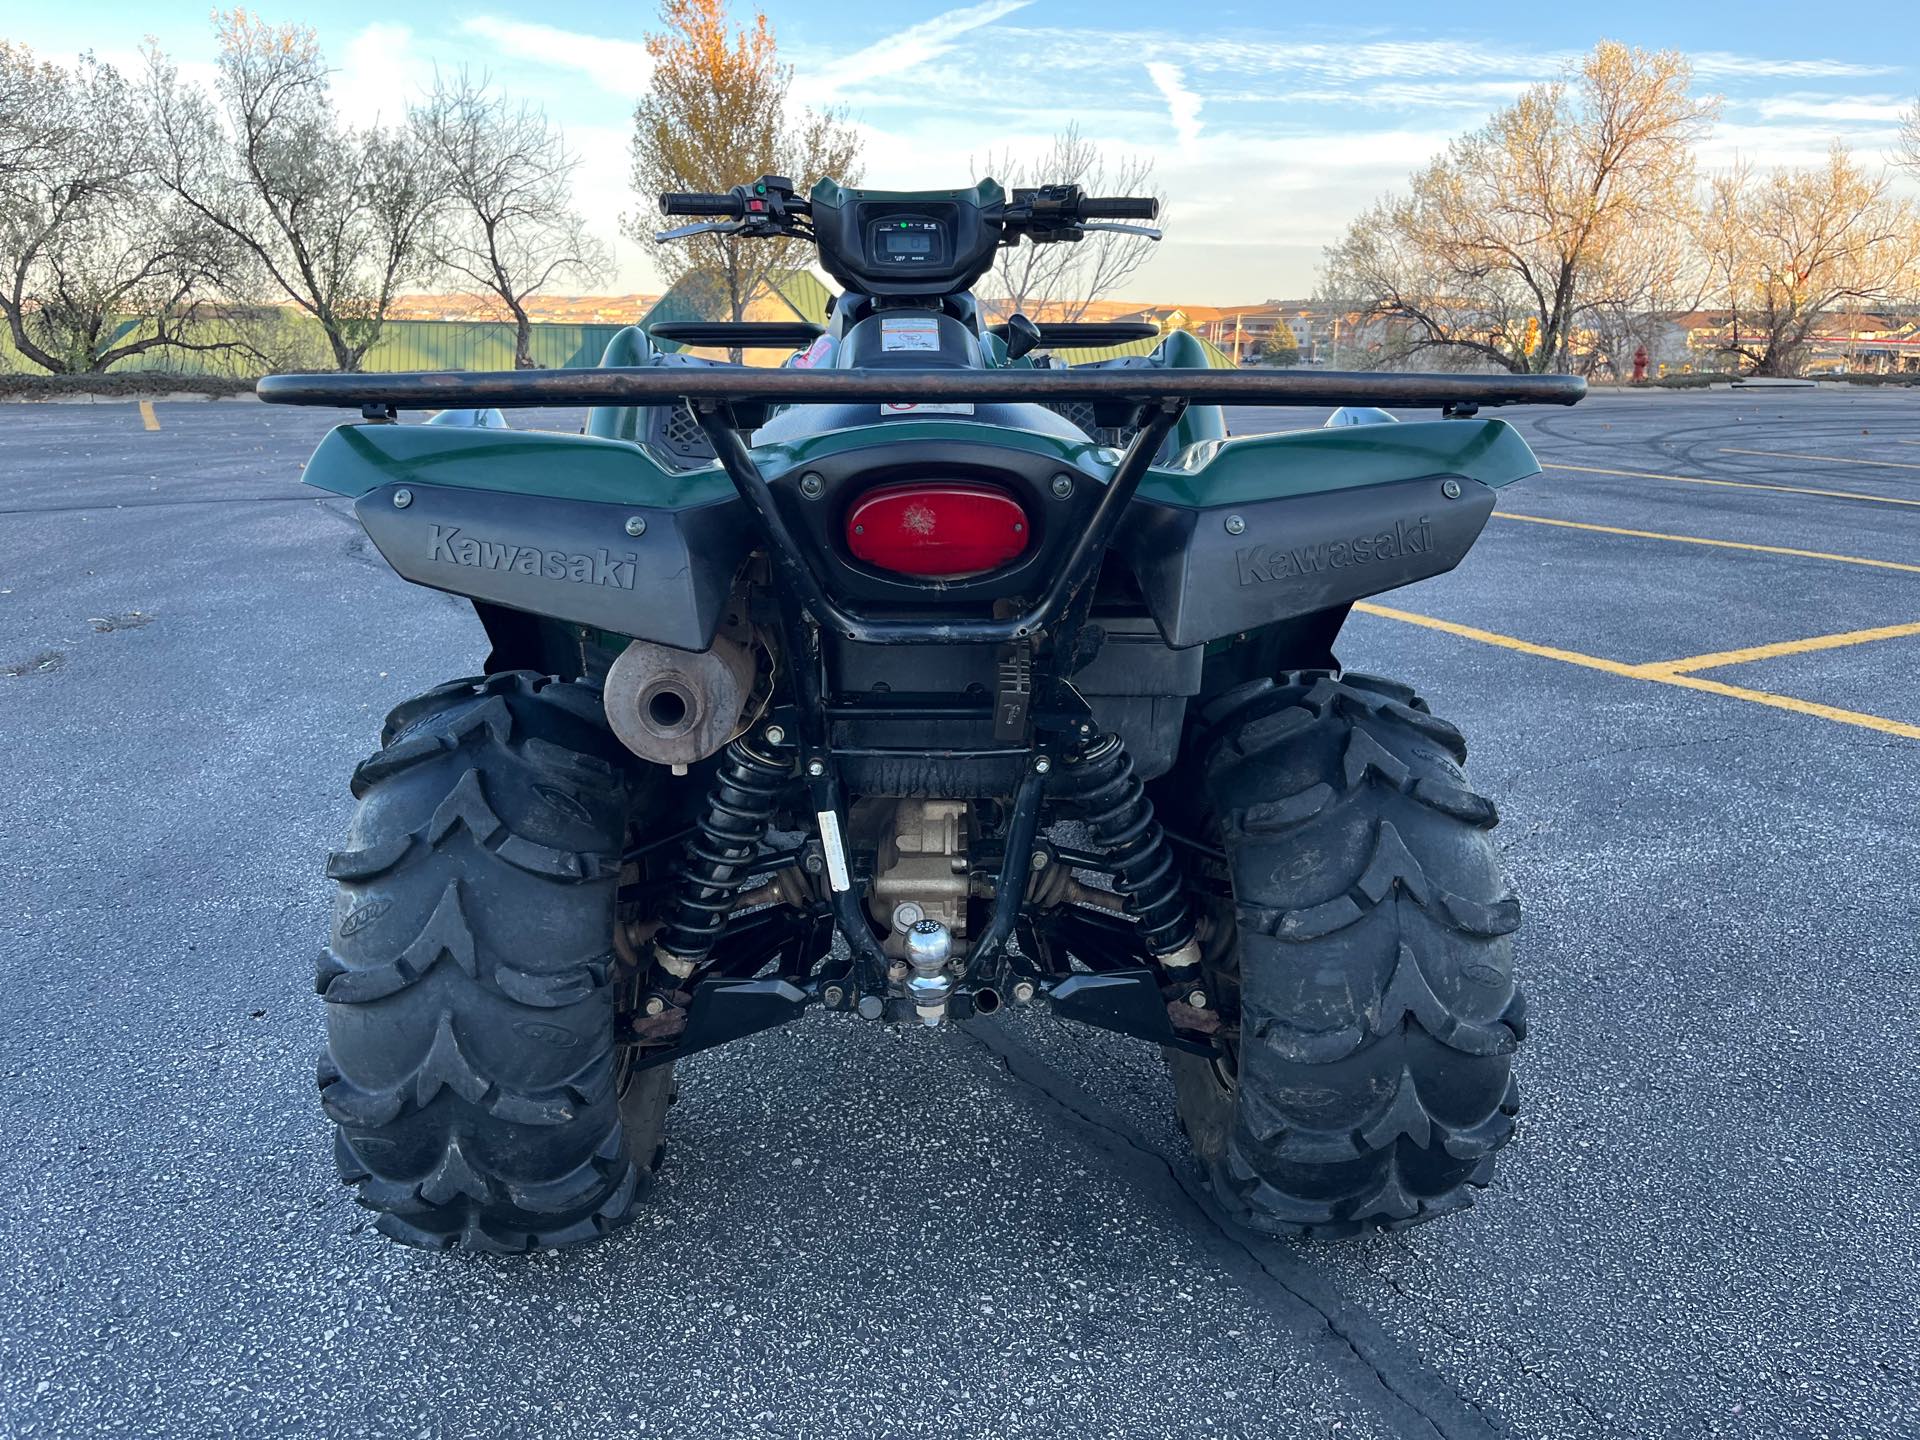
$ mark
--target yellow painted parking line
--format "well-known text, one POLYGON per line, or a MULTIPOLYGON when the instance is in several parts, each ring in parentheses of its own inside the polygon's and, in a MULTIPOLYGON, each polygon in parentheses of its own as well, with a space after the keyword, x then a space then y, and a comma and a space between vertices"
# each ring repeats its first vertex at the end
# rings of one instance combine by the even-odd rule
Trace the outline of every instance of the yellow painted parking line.
POLYGON ((1424 615, 1366 602, 1358 602, 1351 608, 1368 614, 1401 621, 1512 650, 1631 678, 1644 678, 1643 667, 1568 650, 1544 646, 1516 638, 1424 615))
POLYGON ((1890 461, 1763 450, 1722 447, 1720 453, 1770 457, 1822 462, 1920 470, 1920 463, 1890 461))
POLYGON ((145 430, 150 431, 156 431, 161 428, 152 402, 144 399, 139 402, 139 409, 145 430))
POLYGON ((1806 550, 1702 537, 1678 535, 1564 520, 1496 510, 1490 518, 1539 524, 1623 536, 1820 560, 1920 574, 1920 565, 1806 550))
POLYGON ((1732 488, 1743 488, 1831 498, 1843 498, 1920 508, 1920 499, 1887 497, 1860 492, 1815 488, 1649 472, 1543 462, 1543 469, 1571 471, 1620 477, 1640 478, 1732 488))
POLYGON ((1920 727, 1880 716, 1838 708, 1783 695, 1735 686, 1693 675, 1671 675, 1649 674, 1646 678, 1652 681, 1713 694, 1911 739, 1920 739, 1920 727))
POLYGON ((1526 654, 1547 658, 1628 678, 1703 692, 1920 741, 1920 726, 1778 694, 1736 686, 1694 675, 1667 672, 1660 664, 1633 665, 1563 649, 1538 645, 1524 640, 1408 611, 1362 602, 1352 606, 1357 611, 1447 633, 1526 654))
POLYGON ((1642 674, 1669 676, 1689 672, 1844 647, 1881 640, 1920 635, 1920 621, 1772 643, 1654 663, 1640 668, 1642 674))

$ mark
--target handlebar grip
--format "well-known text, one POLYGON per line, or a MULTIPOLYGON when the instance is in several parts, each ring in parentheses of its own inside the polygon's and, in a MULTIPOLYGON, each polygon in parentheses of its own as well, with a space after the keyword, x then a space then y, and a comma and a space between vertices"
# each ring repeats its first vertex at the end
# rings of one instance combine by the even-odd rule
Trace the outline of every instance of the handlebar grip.
POLYGON ((671 215, 711 216, 739 218, 745 215, 745 203, 740 197, 730 194, 667 192, 660 195, 661 212, 671 215))
POLYGON ((1157 218, 1159 201, 1151 197, 1083 197, 1079 204, 1079 218, 1084 220, 1101 219, 1128 220, 1152 220, 1157 218))

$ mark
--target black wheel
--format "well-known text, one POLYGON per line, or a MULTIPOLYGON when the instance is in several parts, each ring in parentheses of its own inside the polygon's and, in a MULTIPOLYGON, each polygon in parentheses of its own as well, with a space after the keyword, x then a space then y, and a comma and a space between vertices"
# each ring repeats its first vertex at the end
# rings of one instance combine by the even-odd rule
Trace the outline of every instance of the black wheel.
POLYGON ((627 1223, 656 1166, 672 1080, 667 1067, 626 1074, 616 1059, 613 930, 623 840, 644 786, 643 771, 606 728, 597 694, 582 686, 520 672, 446 684, 393 710, 380 751, 356 769, 351 786, 359 802, 345 848, 329 857, 328 874, 339 883, 331 946, 320 962, 317 987, 327 1004, 329 1048, 318 1069, 324 1109, 335 1123, 338 1168, 389 1237, 419 1246, 509 1252, 595 1240, 627 1223))
POLYGON ((1405 686, 1372 677, 1305 671, 1237 691, 1202 714, 1186 794, 1204 794, 1205 813, 1188 812, 1207 847, 1192 867, 1207 938, 1208 983, 1236 1028, 1224 1062, 1169 1051, 1182 1120, 1223 1206, 1244 1226, 1268 1233, 1323 1239, 1408 1226, 1466 1207, 1491 1177, 1494 1153, 1512 1136, 1519 1097, 1510 1059, 1525 1030, 1523 997, 1512 982, 1511 939, 1520 917, 1490 835, 1496 807, 1466 786, 1464 739, 1405 686))

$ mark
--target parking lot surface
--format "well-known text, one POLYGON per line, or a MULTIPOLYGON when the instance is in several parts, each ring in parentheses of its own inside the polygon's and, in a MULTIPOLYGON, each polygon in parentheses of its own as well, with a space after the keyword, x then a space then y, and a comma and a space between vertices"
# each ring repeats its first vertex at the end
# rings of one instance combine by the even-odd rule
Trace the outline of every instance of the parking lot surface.
POLYGON ((1311 1249, 1231 1234, 1215 1219, 1176 1126, 1163 1064, 1146 1046, 1023 1013, 929 1036, 823 1015, 688 1062, 650 1215, 613 1243, 513 1262, 407 1252, 380 1239, 335 1179, 311 1075, 322 1023, 310 981, 330 902, 319 865, 348 818, 347 776, 393 702, 481 664, 485 641, 463 602, 406 586, 378 560, 345 505, 299 486, 299 467, 333 416, 232 403, 135 405, 0 407, 0 709, 8 798, 0 822, 0 1434, 54 1436, 1615 1436, 1909 1437, 1920 1432, 1920 952, 1915 830, 1920 758, 1920 395, 1823 390, 1596 395, 1574 410, 1512 413, 1548 469, 1513 489, 1460 570, 1356 611, 1341 649, 1347 666, 1412 681, 1466 731, 1527 916, 1517 955, 1532 1000, 1521 1133, 1476 1210, 1406 1234, 1311 1249))

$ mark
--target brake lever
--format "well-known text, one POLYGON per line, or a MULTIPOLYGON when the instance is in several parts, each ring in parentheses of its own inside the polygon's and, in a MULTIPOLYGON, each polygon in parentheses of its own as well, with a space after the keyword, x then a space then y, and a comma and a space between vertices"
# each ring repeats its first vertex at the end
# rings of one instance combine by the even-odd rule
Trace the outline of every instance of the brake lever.
POLYGON ((811 229, 794 223, 799 217, 787 217, 784 224, 770 217, 754 215, 745 218, 693 224, 654 234, 655 241, 667 241, 707 234, 740 234, 756 238, 813 238, 811 229))
POLYGON ((1157 241, 1163 239, 1163 232, 1158 228, 1099 221, 1084 221, 1079 223, 1078 228, 1084 231, 1101 231, 1134 235, 1157 241))
POLYGON ((721 233, 729 234, 738 233, 747 228, 749 222, 742 220, 725 220, 704 222, 682 226, 662 232, 656 232, 654 239, 658 242, 687 238, 698 235, 721 233))

